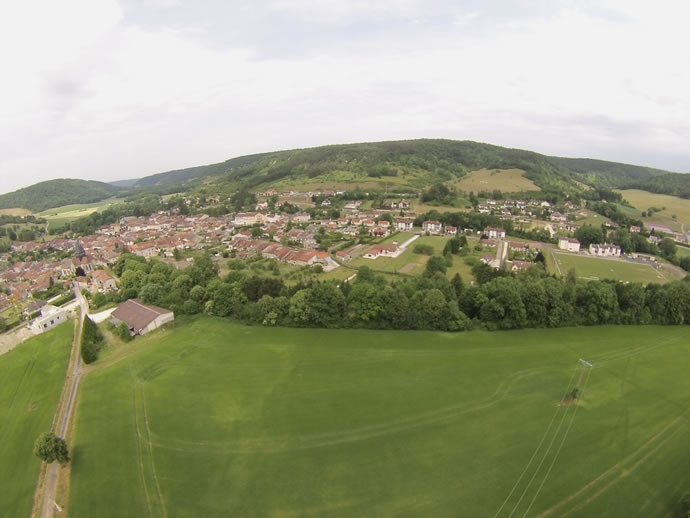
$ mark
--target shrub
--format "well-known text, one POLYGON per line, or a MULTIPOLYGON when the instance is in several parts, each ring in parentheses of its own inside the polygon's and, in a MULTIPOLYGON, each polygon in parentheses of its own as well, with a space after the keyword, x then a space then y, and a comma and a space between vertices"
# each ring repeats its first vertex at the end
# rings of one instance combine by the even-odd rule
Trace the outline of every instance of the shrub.
POLYGON ((420 244, 416 244, 413 248, 413 253, 417 254, 432 255, 433 255, 434 252, 434 248, 430 245, 420 244))

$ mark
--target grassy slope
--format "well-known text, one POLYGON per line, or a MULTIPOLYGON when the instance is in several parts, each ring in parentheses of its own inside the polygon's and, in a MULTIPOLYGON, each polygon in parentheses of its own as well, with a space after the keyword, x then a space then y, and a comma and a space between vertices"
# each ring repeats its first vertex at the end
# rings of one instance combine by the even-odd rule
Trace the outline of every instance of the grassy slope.
POLYGON ((647 223, 657 223, 677 230, 681 230, 680 225, 685 223, 685 228, 690 227, 690 200, 680 198, 663 194, 657 194, 634 189, 620 191, 624 198, 630 202, 635 208, 641 211, 645 211, 652 207, 661 208, 666 207, 662 211, 656 212, 652 218, 642 218, 647 223), (675 214, 677 218, 675 221, 671 217, 675 214))
POLYGON ((56 179, 43 182, 9 193, 0 195, 0 208, 22 208, 37 212, 70 204, 96 202, 110 197, 119 192, 118 188, 102 182, 71 179, 56 179))
POLYGON ((574 509, 573 516, 657 516, 666 514, 690 482, 687 469, 690 396, 686 389, 688 343, 686 328, 622 327, 460 334, 272 329, 245 327, 217 319, 200 318, 174 332, 165 332, 139 340, 131 356, 86 377, 77 416, 70 516, 110 516, 170 516, 458 516, 493 516, 519 480, 500 516, 508 516, 539 464, 540 468, 517 508, 520 517, 536 494, 531 516, 551 508, 553 517, 574 509), (584 382, 585 397, 578 405, 556 405, 577 377, 577 359, 584 356, 598 366, 584 382), (541 452, 528 464, 543 436, 541 452))
POLYGON ((49 226, 58 227, 75 220, 92 214, 93 212, 102 211, 114 204, 122 202, 123 198, 112 197, 97 202, 80 204, 72 204, 60 207, 52 208, 41 212, 36 216, 46 218, 49 226))
POLYGON ((41 462, 32 455, 33 443, 39 434, 50 429, 63 382, 72 339, 73 325, 67 322, 54 330, 32 339, 0 357, 0 434, 0 512, 3 516, 24 517, 30 514, 34 490, 41 462))

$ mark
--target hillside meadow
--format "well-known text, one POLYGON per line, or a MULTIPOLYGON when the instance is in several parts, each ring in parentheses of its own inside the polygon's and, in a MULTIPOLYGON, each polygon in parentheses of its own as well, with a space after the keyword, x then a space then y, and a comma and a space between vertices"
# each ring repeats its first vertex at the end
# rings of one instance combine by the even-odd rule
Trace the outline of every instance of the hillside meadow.
POLYGON ((524 177, 525 171, 518 169, 481 169, 472 172, 453 184, 454 186, 466 192, 492 191, 497 190, 503 192, 537 191, 541 190, 533 181, 524 177))
POLYGON ((73 325, 70 321, 53 330, 33 338, 0 356, 0 515, 10 517, 28 517, 31 512, 34 491, 41 463, 33 454, 34 441, 40 433, 50 430, 65 375, 72 339, 73 325))
POLYGON ((650 207, 663 208, 660 212, 656 212, 652 218, 644 218, 645 223, 654 223, 666 226, 680 231, 682 222, 686 225, 690 224, 690 200, 680 198, 663 194, 657 194, 645 191, 632 189, 619 191, 627 201, 631 203, 633 207, 641 211, 647 211, 650 207), (672 219, 672 215, 676 215, 676 220, 672 219))
POLYGON ((226 320, 200 317, 176 321, 176 325, 107 352, 83 382, 76 420, 69 514, 74 517, 311 516, 666 516, 674 512, 681 493, 690 487, 687 461, 690 456, 690 395, 687 390, 688 327, 609 327, 460 334, 355 330, 283 329, 243 326, 226 320), (592 370, 581 372, 580 357, 595 364, 592 370), (578 400, 567 399, 580 380, 578 400))

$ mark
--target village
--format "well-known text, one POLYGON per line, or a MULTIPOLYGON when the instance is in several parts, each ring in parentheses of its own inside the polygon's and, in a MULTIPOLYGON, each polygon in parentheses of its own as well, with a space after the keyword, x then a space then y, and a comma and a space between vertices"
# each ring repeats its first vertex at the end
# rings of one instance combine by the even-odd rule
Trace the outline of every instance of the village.
MULTIPOLYGON (((506 230, 499 227, 459 228, 434 220, 419 221, 418 214, 411 210, 415 200, 399 197, 383 199, 375 208, 362 208, 363 200, 347 199, 344 191, 303 192, 268 189, 258 194, 254 210, 221 216, 212 216, 201 211, 191 214, 182 214, 176 209, 158 212, 146 217, 123 217, 117 223, 103 226, 93 234, 77 238, 59 237, 49 240, 14 243, 10 252, 1 257, 7 265, 0 273, 0 314, 11 315, 7 323, 29 321, 41 315, 41 308, 50 302, 65 294, 60 288, 69 281, 89 293, 117 292, 119 281, 110 269, 123 252, 128 252, 147 259, 154 258, 175 268, 186 268, 194 254, 203 251, 210 252, 218 262, 259 256, 297 267, 312 267, 318 272, 331 272, 356 257, 372 260, 382 257, 397 258, 420 236, 469 236, 483 252, 480 261, 496 268, 505 266, 514 271, 530 268, 548 240, 561 252, 599 257, 621 258, 621 247, 607 243, 592 243, 583 248, 573 236, 578 227, 578 219, 591 217, 591 211, 569 201, 558 208, 543 200, 485 200, 472 212, 495 217, 523 228, 539 230, 545 236, 544 240, 506 240, 506 230), (409 237, 403 242, 380 242, 397 233, 409 237), (284 213, 279 210, 284 205, 299 209, 284 213), (24 258, 10 263, 9 256, 24 258)), ((647 254, 634 254, 628 259, 655 263, 657 257, 647 254)), ((689 241, 690 234, 674 235, 661 227, 679 241, 689 241)), ((187 205, 198 204, 198 200, 191 196, 184 198, 187 205)), ((608 220, 605 225, 612 233, 619 226, 608 220)), ((220 198, 212 197, 204 201, 212 206, 220 198)), ((647 239, 653 244, 660 239, 651 234, 647 239)), ((630 233, 640 233, 640 227, 631 226, 630 233)))

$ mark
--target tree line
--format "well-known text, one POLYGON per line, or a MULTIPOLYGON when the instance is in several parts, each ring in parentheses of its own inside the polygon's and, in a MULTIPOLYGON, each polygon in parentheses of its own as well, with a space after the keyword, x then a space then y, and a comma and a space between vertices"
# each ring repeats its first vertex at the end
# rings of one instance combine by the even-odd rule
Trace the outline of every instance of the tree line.
POLYGON ((458 274, 451 279, 446 278, 446 263, 441 256, 431 256, 423 275, 390 281, 363 266, 352 282, 308 281, 288 286, 282 280, 234 269, 220 279, 215 263, 207 256, 198 256, 193 265, 183 270, 175 270, 156 260, 149 262, 125 253, 115 266, 120 275, 123 298, 140 297, 144 302, 170 308, 177 313, 194 314, 202 312, 219 317, 230 317, 247 323, 271 326, 437 330, 448 331, 536 328, 614 324, 651 324, 680 325, 690 323, 690 281, 676 281, 664 285, 628 283, 612 281, 579 281, 573 270, 564 277, 549 275, 538 265, 524 272, 514 273, 479 263, 473 267, 474 285, 467 285, 458 274))

